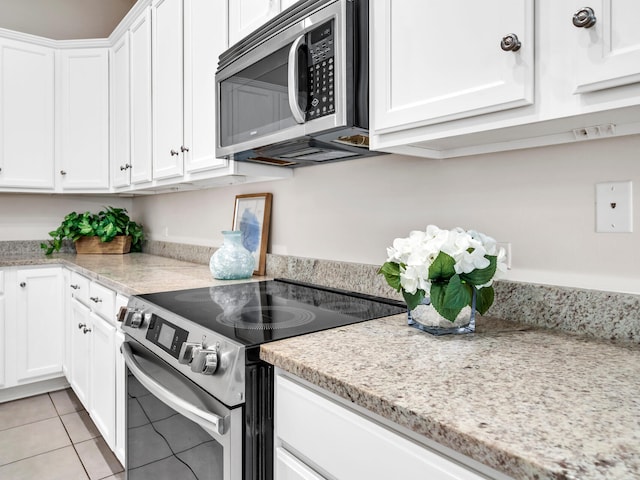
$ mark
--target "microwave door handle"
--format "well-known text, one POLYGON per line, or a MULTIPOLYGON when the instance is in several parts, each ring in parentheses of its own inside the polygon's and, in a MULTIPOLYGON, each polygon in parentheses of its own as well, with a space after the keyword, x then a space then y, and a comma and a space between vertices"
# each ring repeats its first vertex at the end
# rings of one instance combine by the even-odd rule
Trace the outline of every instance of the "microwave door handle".
POLYGON ((132 349, 126 341, 121 346, 120 350, 124 358, 125 363, 131 372, 142 385, 157 398, 175 410, 180 414, 206 429, 219 435, 225 435, 225 430, 226 418, 213 413, 204 411, 179 397, 172 392, 168 390, 149 376, 135 359, 132 349))
POLYGON ((297 100, 298 94, 298 68, 299 68, 297 51, 304 42, 305 36, 301 34, 293 43, 289 51, 288 60, 288 95, 289 105, 292 112, 293 116, 297 123, 302 124, 305 122, 304 112, 301 110, 297 100))

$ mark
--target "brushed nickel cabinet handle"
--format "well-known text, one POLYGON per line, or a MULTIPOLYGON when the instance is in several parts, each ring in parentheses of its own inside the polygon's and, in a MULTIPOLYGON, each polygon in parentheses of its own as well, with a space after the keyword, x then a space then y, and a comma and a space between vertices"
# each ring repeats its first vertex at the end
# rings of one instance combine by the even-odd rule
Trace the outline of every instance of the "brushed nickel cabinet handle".
POLYGON ((597 20, 594 12, 592 8, 588 7, 584 7, 574 14, 572 19, 573 25, 579 28, 590 28, 595 25, 597 20))
POLYGON ((517 52, 521 47, 521 43, 515 33, 510 33, 502 38, 500 45, 501 49, 505 51, 510 51, 517 52))

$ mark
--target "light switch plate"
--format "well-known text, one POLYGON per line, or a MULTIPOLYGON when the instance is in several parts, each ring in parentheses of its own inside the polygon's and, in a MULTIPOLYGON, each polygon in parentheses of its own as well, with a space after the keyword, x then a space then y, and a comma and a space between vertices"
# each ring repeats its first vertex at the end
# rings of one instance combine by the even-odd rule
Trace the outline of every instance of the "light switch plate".
POLYGON ((596 232, 611 233, 629 233, 633 231, 632 202, 632 181, 625 181, 623 182, 614 182, 600 183, 596 184, 596 232))

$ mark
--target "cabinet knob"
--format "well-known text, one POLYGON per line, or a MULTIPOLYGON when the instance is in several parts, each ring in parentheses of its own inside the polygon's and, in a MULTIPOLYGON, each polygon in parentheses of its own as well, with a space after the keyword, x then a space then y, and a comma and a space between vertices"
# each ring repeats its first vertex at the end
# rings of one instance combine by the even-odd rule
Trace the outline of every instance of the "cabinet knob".
POLYGON ((70 287, 75 290, 81 289, 80 288, 80 286, 76 284, 71 284, 70 287))
POLYGON ((502 38, 500 45, 501 49, 505 51, 514 51, 512 52, 518 51, 521 47, 521 43, 515 33, 510 33, 502 38))
POLYGON ((189 148, 183 145, 181 147, 181 152, 189 152, 189 148))
POLYGON ((177 151, 173 149, 172 148, 170 152, 171 156, 175 156, 179 155, 180 152, 177 151))
POLYGON ((91 300, 95 303, 99 303, 103 301, 98 297, 90 297, 90 301, 91 300))
POLYGON ((86 327, 86 324, 82 323, 79 323, 78 325, 78 329, 81 329, 86 327))
POLYGON ((62 174, 63 176, 67 174, 68 173, 64 170, 61 170, 60 172, 61 176, 62 174))
POLYGON ((129 164, 127 162, 125 165, 121 165, 120 168, 121 171, 124 171, 133 167, 129 164))
POLYGON ((91 328, 84 327, 83 330, 83 334, 87 334, 87 333, 92 331, 91 328))
POLYGON ((26 282, 20 282, 19 286, 23 288, 26 287, 26 282))
POLYGON ((589 28, 596 24, 597 19, 594 12, 592 8, 588 7, 584 7, 573 15, 573 25, 580 28, 589 28))

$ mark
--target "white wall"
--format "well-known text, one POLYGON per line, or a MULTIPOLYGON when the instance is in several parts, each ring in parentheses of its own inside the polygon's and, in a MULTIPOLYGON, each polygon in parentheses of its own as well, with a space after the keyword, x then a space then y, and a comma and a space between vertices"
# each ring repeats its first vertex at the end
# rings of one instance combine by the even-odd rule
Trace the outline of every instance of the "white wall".
POLYGON ((77 195, 19 194, 0 194, 0 241, 7 240, 42 240, 49 239, 48 232, 56 229, 67 214, 73 211, 80 212, 90 211, 95 214, 106 206, 123 207, 132 213, 132 202, 131 198, 82 196, 77 195))
POLYGON ((381 265, 385 260, 387 247, 395 237, 406 236, 411 229, 424 229, 429 222, 448 228, 456 226, 475 229, 495 237, 499 241, 512 242, 513 266, 508 278, 532 282, 640 293, 640 135, 599 141, 444 160, 431 160, 392 155, 296 169, 294 178, 277 182, 250 184, 226 188, 135 198, 132 210, 145 226, 151 239, 217 246, 221 244, 220 230, 231 228, 235 195, 243 193, 272 192, 273 200, 270 253, 381 265), (595 234, 595 184, 599 182, 632 180, 635 188, 634 215, 635 232, 631 234, 595 234))

